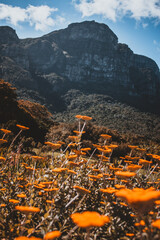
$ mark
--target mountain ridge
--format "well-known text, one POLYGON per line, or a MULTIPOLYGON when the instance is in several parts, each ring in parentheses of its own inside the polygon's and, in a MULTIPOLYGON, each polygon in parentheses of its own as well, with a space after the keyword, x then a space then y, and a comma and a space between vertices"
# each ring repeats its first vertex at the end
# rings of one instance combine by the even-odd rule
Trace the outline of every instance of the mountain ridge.
POLYGON ((13 84, 17 89, 19 98, 29 99, 40 102, 48 107, 52 113, 56 111, 63 111, 65 104, 62 98, 64 94, 71 89, 76 89, 88 93, 108 95, 118 100, 148 111, 159 113, 160 87, 160 73, 157 64, 151 59, 142 55, 134 54, 132 50, 126 44, 118 43, 118 38, 108 26, 94 21, 85 21, 80 23, 72 23, 66 29, 57 30, 38 38, 19 39, 15 31, 9 27, 0 27, 0 78, 13 84), (60 106, 56 105, 60 102, 60 106))

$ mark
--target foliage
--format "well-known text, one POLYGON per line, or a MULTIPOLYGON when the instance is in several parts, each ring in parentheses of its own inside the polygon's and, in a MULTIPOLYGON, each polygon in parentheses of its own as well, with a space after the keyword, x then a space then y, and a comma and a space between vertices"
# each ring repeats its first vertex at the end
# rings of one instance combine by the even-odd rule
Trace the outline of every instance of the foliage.
POLYGON ((37 141, 44 141, 44 137, 49 127, 53 122, 51 118, 51 115, 45 107, 40 105, 40 104, 22 100, 17 101, 16 89, 12 87, 9 83, 5 82, 2 80, 0 80, 0 94, 1 98, 0 105, 0 125, 3 127, 10 127, 12 131, 16 131, 15 127, 14 129, 15 123, 16 120, 16 123, 22 123, 28 126, 29 126, 30 129, 29 133, 25 133, 27 137, 32 137, 37 141))

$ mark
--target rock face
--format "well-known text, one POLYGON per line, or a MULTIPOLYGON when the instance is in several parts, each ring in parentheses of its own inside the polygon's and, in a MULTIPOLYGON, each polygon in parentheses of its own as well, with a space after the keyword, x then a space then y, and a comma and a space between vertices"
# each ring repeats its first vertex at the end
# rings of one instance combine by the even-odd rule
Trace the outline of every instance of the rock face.
POLYGON ((65 29, 52 32, 39 38, 31 39, 19 39, 14 30, 8 27, 0 27, 0 77, 14 84, 18 89, 21 97, 27 96, 48 105, 52 111, 61 111, 64 107, 60 97, 70 89, 78 89, 86 93, 106 94, 119 100, 142 108, 145 110, 152 110, 158 114, 158 105, 160 98, 160 75, 158 66, 152 59, 142 56, 136 54, 125 44, 118 43, 118 38, 107 25, 98 23, 93 21, 86 21, 81 23, 75 23, 71 24, 65 29))

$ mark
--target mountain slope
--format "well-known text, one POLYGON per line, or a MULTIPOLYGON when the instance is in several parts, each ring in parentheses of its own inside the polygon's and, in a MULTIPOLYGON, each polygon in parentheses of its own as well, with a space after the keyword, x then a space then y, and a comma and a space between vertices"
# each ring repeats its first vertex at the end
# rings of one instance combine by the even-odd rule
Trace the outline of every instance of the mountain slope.
POLYGON ((17 96, 15 91, 16 89, 11 86, 12 85, 0 79, 0 128, 2 127, 6 128, 6 127, 15 132, 17 131, 16 127, 16 124, 20 124, 29 127, 29 131, 26 131, 26 136, 35 138, 34 139, 34 140, 43 142, 44 140, 45 135, 50 126, 53 125, 52 116, 50 112, 43 106, 37 103, 35 103, 28 101, 21 100, 17 101, 17 96))

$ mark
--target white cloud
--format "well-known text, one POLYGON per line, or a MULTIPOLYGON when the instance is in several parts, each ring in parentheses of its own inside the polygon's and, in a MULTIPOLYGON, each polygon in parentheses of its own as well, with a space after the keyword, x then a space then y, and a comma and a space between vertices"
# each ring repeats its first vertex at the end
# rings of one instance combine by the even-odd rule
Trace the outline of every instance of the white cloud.
POLYGON ((35 25, 35 29, 38 30, 44 31, 50 26, 51 26, 55 25, 55 21, 49 16, 54 12, 58 10, 54 8, 50 8, 49 6, 44 5, 36 7, 31 5, 29 5, 26 10, 27 15, 31 26, 34 25, 35 25))
POLYGON ((59 24, 59 22, 64 22, 65 20, 64 18, 60 16, 56 16, 54 19, 51 15, 59 9, 55 8, 51 8, 48 6, 47 5, 35 6, 30 5, 26 8, 14 7, 10 5, 2 4, 0 4, 0 20, 4 20, 13 25, 16 26, 23 22, 27 22, 37 30, 44 31, 48 29, 48 28, 52 26, 52 27, 59 24))
POLYGON ((91 16, 95 14, 100 14, 104 16, 104 17, 113 20, 111 21, 115 21, 118 19, 116 18, 121 18, 126 15, 137 20, 141 20, 143 18, 155 18, 159 20, 160 20, 160 1, 158 0, 72 0, 77 10, 81 12, 83 17, 87 16, 91 16))
POLYGON ((19 7, 13 7, 9 5, 1 4, 0 5, 0 20, 6 20, 10 23, 16 26, 18 23, 19 22, 23 22, 27 19, 27 15, 25 9, 23 9, 19 7))

